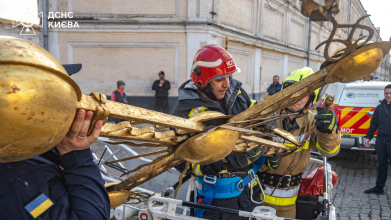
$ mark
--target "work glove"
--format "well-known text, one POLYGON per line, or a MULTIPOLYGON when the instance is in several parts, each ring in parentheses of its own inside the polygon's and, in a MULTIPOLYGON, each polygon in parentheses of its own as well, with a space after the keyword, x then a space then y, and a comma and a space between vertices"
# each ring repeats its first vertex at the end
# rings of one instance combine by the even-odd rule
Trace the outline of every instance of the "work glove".
POLYGON ((256 162, 264 153, 267 149, 267 148, 263 146, 257 145, 244 153, 230 154, 230 161, 231 165, 235 168, 242 168, 250 165, 256 162))
POLYGON ((332 110, 328 109, 324 109, 322 110, 317 112, 317 114, 315 117, 316 121, 315 124, 318 130, 323 133, 328 134, 330 134, 333 130, 336 125, 337 119, 336 115, 335 114, 332 110))
POLYGON ((273 170, 278 169, 279 166, 281 162, 281 157, 282 159, 281 155, 277 155, 276 157, 268 157, 266 161, 266 164, 269 169, 273 170))

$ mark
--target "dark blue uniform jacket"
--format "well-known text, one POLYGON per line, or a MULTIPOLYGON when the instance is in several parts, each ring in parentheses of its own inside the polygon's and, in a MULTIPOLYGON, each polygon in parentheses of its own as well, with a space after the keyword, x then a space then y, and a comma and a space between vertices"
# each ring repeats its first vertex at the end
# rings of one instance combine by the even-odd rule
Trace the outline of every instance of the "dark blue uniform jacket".
MULTIPOLYGON (((206 111, 216 111, 221 112, 227 115, 236 115, 246 110, 257 102, 255 100, 251 100, 243 88, 241 87, 242 83, 230 77, 230 87, 226 93, 225 99, 221 107, 210 100, 203 97, 195 91, 198 89, 194 83, 190 80, 181 85, 179 89, 179 100, 173 109, 171 114, 184 118, 188 118, 193 108, 202 107, 207 107, 206 111)), ((237 172, 239 171, 246 172, 251 169, 254 163, 248 164, 248 158, 255 155, 258 152, 250 152, 254 154, 252 155, 241 153, 232 152, 222 160, 206 165, 199 165, 203 175, 211 174, 216 175, 222 170, 226 170, 229 172, 237 172)), ((258 205, 251 202, 250 195, 250 191, 249 187, 245 187, 242 194, 237 197, 225 199, 213 199, 212 205, 222 207, 240 210, 251 211, 258 205)), ((216 219, 229 220, 240 220, 248 219, 237 216, 210 211, 206 211, 203 215, 203 218, 218 220, 216 219)), ((255 186, 253 198, 259 202, 261 193, 259 186, 255 186)), ((185 162, 175 167, 181 172, 182 172, 185 166, 185 162)))
POLYGON ((34 219, 24 207, 43 193, 54 203, 54 204, 36 219, 47 220, 71 220, 92 219, 94 220, 109 219, 110 213, 110 201, 99 170, 97 166, 93 161, 90 148, 79 151, 72 151, 62 156, 58 156, 58 164, 41 156, 26 160, 17 162, 7 163, 0 164, 0 220, 15 220, 34 219))
POLYGON ((271 84, 267 90, 267 92, 270 94, 268 95, 273 95, 278 92, 281 91, 282 86, 283 85, 279 83, 278 85, 271 84))
POLYGON ((387 102, 384 98, 381 102, 376 108, 370 123, 370 127, 367 133, 366 138, 371 139, 374 137, 374 134, 377 129, 378 131, 378 138, 382 139, 386 138, 391 137, 391 120, 386 111, 384 107, 385 106, 388 110, 391 115, 391 104, 387 104, 387 102))

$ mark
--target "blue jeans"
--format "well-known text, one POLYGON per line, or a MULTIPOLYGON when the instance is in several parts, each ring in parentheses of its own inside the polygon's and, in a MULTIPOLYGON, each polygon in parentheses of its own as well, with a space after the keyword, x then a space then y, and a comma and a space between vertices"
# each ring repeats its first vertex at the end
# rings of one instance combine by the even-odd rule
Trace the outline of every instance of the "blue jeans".
POLYGON ((380 187, 384 187, 387 179, 388 173, 388 162, 389 158, 391 161, 391 139, 389 138, 381 138, 377 137, 376 143, 375 145, 375 149, 378 160, 377 177, 376 186, 380 187))

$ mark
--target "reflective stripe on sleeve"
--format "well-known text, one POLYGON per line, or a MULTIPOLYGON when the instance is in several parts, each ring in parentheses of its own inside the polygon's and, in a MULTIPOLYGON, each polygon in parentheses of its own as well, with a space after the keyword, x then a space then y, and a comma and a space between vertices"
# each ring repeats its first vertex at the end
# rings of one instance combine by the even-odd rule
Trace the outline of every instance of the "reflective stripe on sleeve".
POLYGON ((316 148, 320 151, 322 155, 329 157, 337 155, 339 153, 340 145, 336 146, 332 151, 327 151, 322 148, 317 141, 316 146, 316 148))
POLYGON ((254 106, 257 101, 255 100, 250 99, 251 103, 249 107, 250 108, 254 106))
POLYGON ((207 108, 208 107, 196 107, 198 108, 193 108, 190 112, 188 116, 190 117, 198 113, 204 112, 207 108))
MULTIPOLYGON (((322 148, 317 141, 316 146, 316 147, 321 153, 321 154, 327 157, 331 157, 337 155, 339 153, 340 145, 336 146, 332 151, 327 151, 322 148)), ((339 134, 341 138, 341 133, 339 133, 339 134)))
MULTIPOLYGON (((294 144, 280 142, 282 143, 279 143, 289 147, 299 147, 294 144)), ((304 145, 302 149, 305 150, 305 149, 309 149, 310 142, 308 140, 304 145)), ((299 148, 295 151, 296 153, 299 149, 299 148)))

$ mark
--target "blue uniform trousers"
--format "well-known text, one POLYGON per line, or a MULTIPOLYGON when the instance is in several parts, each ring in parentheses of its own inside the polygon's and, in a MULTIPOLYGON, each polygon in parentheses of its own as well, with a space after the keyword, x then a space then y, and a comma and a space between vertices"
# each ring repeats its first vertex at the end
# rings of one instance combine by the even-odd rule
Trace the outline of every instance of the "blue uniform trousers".
POLYGON ((378 136, 376 141, 375 148, 376 153, 378 160, 377 177, 376 186, 380 187, 384 187, 387 179, 388 171, 388 162, 389 158, 391 161, 391 138, 386 138, 380 137, 378 136))

